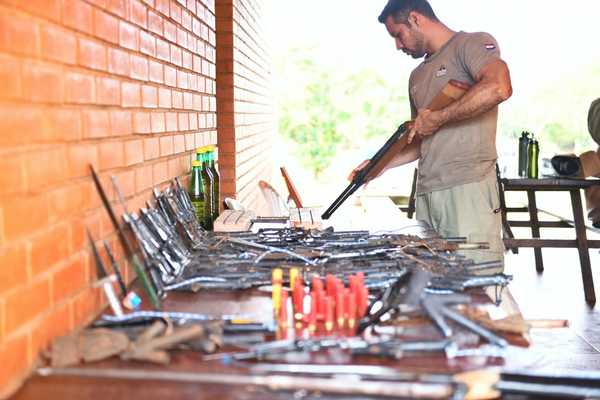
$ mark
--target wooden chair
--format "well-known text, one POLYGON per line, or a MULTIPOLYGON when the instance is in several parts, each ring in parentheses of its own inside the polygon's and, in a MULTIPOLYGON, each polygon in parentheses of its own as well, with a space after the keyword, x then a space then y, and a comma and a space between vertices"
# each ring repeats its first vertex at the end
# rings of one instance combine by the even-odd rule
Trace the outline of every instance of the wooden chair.
POLYGON ((289 209, 286 203, 283 198, 279 194, 270 184, 262 180, 258 183, 261 191, 269 209, 268 212, 271 216, 279 217, 284 216, 289 216, 289 209))
MULTIPOLYGON (((507 209, 506 202, 504 187, 502 182, 501 177, 500 169, 498 164, 496 164, 496 169, 497 183, 499 194, 500 207, 502 224, 502 236, 503 240, 508 239, 514 239, 515 237, 513 233, 510 225, 508 221, 508 212, 513 211, 519 211, 517 212, 527 211, 527 208, 517 208, 507 209)), ((506 247, 514 254, 518 254, 518 247, 514 247, 510 248, 506 247)))
POLYGON ((302 201, 298 192, 294 184, 288 174, 286 168, 282 166, 280 169, 282 175, 287 187, 289 195, 288 200, 289 202, 290 198, 294 203, 297 209, 303 208, 302 201))

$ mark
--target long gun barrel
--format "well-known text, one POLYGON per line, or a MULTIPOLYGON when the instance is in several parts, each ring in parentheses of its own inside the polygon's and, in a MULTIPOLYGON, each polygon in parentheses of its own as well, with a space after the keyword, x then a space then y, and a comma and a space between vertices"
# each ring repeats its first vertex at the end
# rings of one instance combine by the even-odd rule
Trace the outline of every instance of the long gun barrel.
POLYGON ((367 165, 355 175, 352 181, 340 195, 322 215, 322 219, 326 220, 330 218, 333 213, 355 192, 365 183, 366 179, 385 154, 389 152, 393 145, 407 130, 407 123, 403 123, 397 130, 379 150, 367 165))
POLYGON ((110 262, 118 283, 123 297, 127 296, 127 289, 121 274, 120 269, 113 254, 107 241, 105 240, 103 243, 105 250, 110 262))
MULTIPOLYGON (((372 178, 377 177, 389 162, 401 151, 408 145, 408 138, 405 134, 409 128, 411 122, 404 122, 397 130, 370 160, 368 164, 355 175, 352 181, 342 193, 321 216, 323 220, 329 219, 336 210, 355 192, 365 183, 372 178)), ((470 87, 462 82, 451 80, 432 101, 428 108, 431 110, 436 111, 446 107, 462 97, 466 93, 470 87)))
POLYGON ((129 242, 124 232, 123 228, 118 222, 115 214, 111 206, 108 198, 92 165, 90 165, 93 180, 101 198, 103 205, 107 211, 114 228, 118 232, 118 236, 126 256, 128 260, 132 263, 134 270, 151 302, 155 308, 160 309, 161 305, 160 300, 155 289, 138 257, 133 251, 129 242))
POLYGON ((123 311, 119 302, 118 298, 115 293, 111 282, 115 279, 115 275, 108 276, 99 254, 97 248, 89 230, 87 230, 88 241, 89 240, 97 271, 98 285, 103 287, 106 296, 110 306, 116 316, 123 316, 123 311))

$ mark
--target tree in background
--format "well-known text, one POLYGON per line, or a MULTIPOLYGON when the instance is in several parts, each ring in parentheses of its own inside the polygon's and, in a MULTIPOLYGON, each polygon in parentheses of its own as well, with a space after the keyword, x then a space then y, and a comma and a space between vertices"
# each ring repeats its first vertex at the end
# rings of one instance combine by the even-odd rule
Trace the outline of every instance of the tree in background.
POLYGON ((517 92, 502 110, 500 123, 501 135, 517 140, 523 130, 531 131, 539 138, 542 151, 551 154, 572 152, 577 154, 594 147, 587 130, 587 115, 589 107, 592 101, 600 96, 600 68, 595 64, 584 66, 579 66, 572 73, 562 75, 551 81, 544 82, 541 86, 527 88, 528 92, 517 92))
POLYGON ((297 50, 285 61, 285 76, 291 78, 278 90, 279 118, 279 133, 288 140, 305 167, 317 178, 327 169, 338 152, 350 149, 371 149, 376 141, 378 147, 394 132, 397 126, 407 119, 409 112, 406 87, 398 88, 391 88, 382 77, 372 71, 367 70, 353 73, 344 73, 338 70, 317 64, 310 59, 297 57, 300 53, 305 56, 310 52, 297 50))
POLYGON ((292 141, 297 154, 301 159, 305 167, 310 170, 318 177, 328 166, 331 160, 335 155, 339 144, 346 140, 340 130, 340 125, 344 123, 350 119, 350 115, 338 106, 333 99, 338 83, 331 72, 317 67, 311 60, 301 60, 296 65, 294 78, 280 95, 284 97, 279 100, 280 108, 279 131, 284 137, 292 141), (293 85, 302 81, 304 84, 293 85))
MULTIPOLYGON (((402 122, 410 118, 406 84, 409 76, 383 77, 372 70, 344 71, 341 67, 318 63, 318 58, 312 56, 312 49, 296 49, 282 60, 280 75, 287 79, 279 85, 278 95, 279 113, 279 133, 289 144, 302 164, 315 178, 319 178, 330 165, 335 157, 341 157, 343 152, 351 150, 354 157, 368 157, 374 153, 402 122), (395 85, 390 83, 390 77, 404 84, 395 85)), ((578 66, 576 70, 557 79, 540 81, 537 85, 519 86, 519 90, 507 104, 501 107, 499 126, 500 153, 515 155, 517 139, 524 130, 533 132, 540 141, 542 153, 548 156, 559 153, 580 153, 593 147, 587 128, 587 113, 590 102, 600 96, 600 69, 595 63, 587 66, 578 66)))

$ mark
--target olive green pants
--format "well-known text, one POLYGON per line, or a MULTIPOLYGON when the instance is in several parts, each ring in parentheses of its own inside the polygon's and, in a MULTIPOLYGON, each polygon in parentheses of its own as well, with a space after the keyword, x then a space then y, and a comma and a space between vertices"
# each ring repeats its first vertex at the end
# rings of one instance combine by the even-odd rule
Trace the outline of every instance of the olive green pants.
MULTIPOLYGON (((481 181, 457 186, 447 189, 419 195, 416 201, 416 219, 428 222, 441 237, 466 237, 469 242, 485 242, 489 244, 489 250, 469 250, 460 252, 477 263, 492 261, 504 261, 504 247, 501 235, 501 218, 498 189, 496 175, 492 172, 481 181)), ((495 270, 489 270, 485 273, 493 273, 502 272, 503 268, 495 270)))
MULTIPOLYGON (((501 234, 501 218, 497 180, 495 173, 491 173, 481 181, 457 186, 449 189, 418 195, 416 203, 416 219, 427 221, 441 237, 466 237, 469 242, 485 242, 489 244, 489 250, 471 250, 459 252, 477 263, 492 261, 504 261, 504 246, 501 234)), ((503 291, 501 309, 509 316, 522 316, 518 305, 508 288, 503 291)), ((495 288, 489 287, 484 291, 491 299, 495 301, 495 288)), ((504 271, 504 267, 492 270, 487 270, 482 273, 489 274, 500 273, 504 271)))

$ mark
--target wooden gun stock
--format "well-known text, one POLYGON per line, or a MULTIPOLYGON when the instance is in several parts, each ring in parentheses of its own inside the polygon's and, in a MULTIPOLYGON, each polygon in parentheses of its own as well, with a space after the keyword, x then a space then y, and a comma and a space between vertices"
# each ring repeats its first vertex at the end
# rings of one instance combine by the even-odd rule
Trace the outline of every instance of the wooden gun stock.
POLYGON ((292 199, 296 206, 296 208, 303 208, 303 205, 299 194, 294 184, 289 176, 285 167, 280 167, 280 170, 285 182, 288 189, 289 197, 290 198, 292 199))
MULTIPOLYGON (((406 122, 400 126, 394 134, 375 155, 365 167, 356 174, 352 182, 322 215, 322 219, 327 220, 341 205, 350 196, 361 186, 366 182, 378 176, 397 154, 403 150, 408 144, 406 133, 411 122, 406 122)), ((459 81, 451 80, 436 96, 429 105, 430 110, 437 111, 446 107, 462 97, 470 88, 470 86, 459 81)))
MULTIPOLYGON (((448 106, 463 96, 470 88, 470 86, 459 81, 451 80, 436 96, 427 108, 433 111, 438 111, 448 106)), ((393 144, 381 159, 376 162, 370 172, 366 176, 366 180, 367 182, 375 178, 380 174, 396 155, 402 151, 408 144, 408 135, 404 134, 393 144)), ((406 128, 408 132, 410 129, 406 128)))

